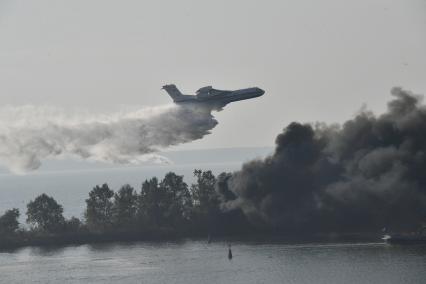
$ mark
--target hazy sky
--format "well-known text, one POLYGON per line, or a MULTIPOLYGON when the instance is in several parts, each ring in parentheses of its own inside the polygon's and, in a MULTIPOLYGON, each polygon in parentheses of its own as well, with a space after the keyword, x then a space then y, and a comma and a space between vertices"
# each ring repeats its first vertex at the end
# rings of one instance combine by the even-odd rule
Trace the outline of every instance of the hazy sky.
POLYGON ((341 122, 350 117, 365 103, 374 111, 381 112, 390 98, 389 91, 393 86, 402 86, 416 93, 426 94, 426 0, 376 1, 371 0, 343 1, 272 1, 224 0, 208 1, 192 0, 170 1, 125 1, 85 0, 61 1, 57 0, 19 1, 0 0, 0 104, 22 105, 26 104, 58 106, 68 108, 82 108, 99 112, 108 112, 127 105, 160 105, 170 103, 170 99, 160 88, 165 83, 174 83, 185 93, 191 93, 202 86, 211 85, 220 89, 230 89, 257 86, 266 90, 266 94, 261 98, 228 105, 217 117, 220 122, 211 135, 183 147, 187 149, 241 146, 271 146, 276 134, 292 120, 341 122))

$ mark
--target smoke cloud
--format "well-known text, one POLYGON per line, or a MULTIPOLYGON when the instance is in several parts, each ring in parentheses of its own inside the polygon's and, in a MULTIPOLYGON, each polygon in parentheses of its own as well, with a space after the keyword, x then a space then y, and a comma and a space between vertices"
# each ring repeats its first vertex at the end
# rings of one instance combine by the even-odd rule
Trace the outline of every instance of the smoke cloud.
POLYGON ((168 105, 163 107, 145 108, 137 111, 104 115, 91 115, 87 113, 77 113, 72 116, 66 116, 62 110, 50 107, 36 107, 32 106, 16 107, 3 107, 0 111, 0 163, 6 166, 15 173, 20 173, 39 168, 43 159, 48 158, 77 157, 90 160, 114 163, 138 163, 148 160, 153 160, 159 162, 167 162, 166 158, 156 155, 157 150, 170 146, 188 142, 199 139, 208 134, 218 124, 211 113, 211 109, 206 106, 186 106, 168 105))
POLYGON ((422 97, 400 88, 392 88, 391 93, 395 98, 389 102, 387 112, 378 116, 364 110, 340 126, 336 125, 291 123, 277 136, 275 153, 262 160, 255 160, 244 164, 241 170, 229 175, 222 175, 216 186, 223 200, 222 207, 226 210, 241 209, 254 225, 291 232, 358 232, 377 231, 384 227, 396 230, 403 229, 413 229, 426 220, 426 107, 420 104, 422 97))

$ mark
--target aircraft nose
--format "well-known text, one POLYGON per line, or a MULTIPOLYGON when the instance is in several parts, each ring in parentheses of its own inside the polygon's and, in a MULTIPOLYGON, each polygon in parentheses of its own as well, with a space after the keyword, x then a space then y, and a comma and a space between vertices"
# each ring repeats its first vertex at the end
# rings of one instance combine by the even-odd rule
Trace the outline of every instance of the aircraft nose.
POLYGON ((263 89, 256 87, 256 90, 260 96, 264 94, 265 92, 263 89))

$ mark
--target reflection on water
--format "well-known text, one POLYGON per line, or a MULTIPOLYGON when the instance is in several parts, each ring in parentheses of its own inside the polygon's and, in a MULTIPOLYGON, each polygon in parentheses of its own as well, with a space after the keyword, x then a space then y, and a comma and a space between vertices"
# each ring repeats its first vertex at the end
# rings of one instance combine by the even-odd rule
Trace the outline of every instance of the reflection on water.
POLYGON ((278 244, 233 243, 233 258, 230 262, 227 257, 227 247, 225 243, 219 242, 209 244, 197 240, 178 243, 153 243, 141 242, 126 244, 120 243, 73 246, 58 248, 25 248, 10 252, 0 253, 0 283, 161 283, 422 283, 426 277, 426 246, 399 247, 382 244, 302 244, 298 245, 278 244))

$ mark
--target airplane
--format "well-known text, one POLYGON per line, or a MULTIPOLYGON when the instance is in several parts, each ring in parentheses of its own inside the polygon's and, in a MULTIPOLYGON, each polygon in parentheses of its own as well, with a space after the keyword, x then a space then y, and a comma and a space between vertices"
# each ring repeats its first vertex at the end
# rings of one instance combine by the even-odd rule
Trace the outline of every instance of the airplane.
POLYGON ((176 104, 192 104, 196 103, 207 104, 216 107, 221 108, 227 104, 232 102, 249 99, 261 96, 265 93, 265 91, 257 87, 236 90, 232 91, 224 90, 219 90, 215 89, 210 86, 203 87, 196 91, 196 95, 185 95, 180 92, 174 84, 169 84, 162 87, 170 96, 176 104))

